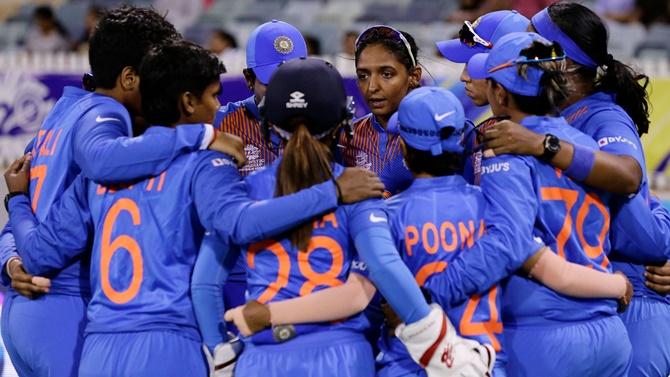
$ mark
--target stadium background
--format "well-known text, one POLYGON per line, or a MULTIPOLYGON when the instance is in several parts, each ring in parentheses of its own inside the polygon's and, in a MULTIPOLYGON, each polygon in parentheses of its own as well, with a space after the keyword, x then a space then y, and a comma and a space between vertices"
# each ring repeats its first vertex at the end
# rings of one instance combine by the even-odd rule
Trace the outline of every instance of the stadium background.
MULTIPOLYGON (((353 38, 346 38, 347 33, 356 34, 370 25, 387 23, 413 34, 420 48, 419 60, 424 67, 424 85, 439 85, 450 87, 456 83, 462 67, 448 62, 436 52, 433 42, 454 37, 462 24, 463 18, 477 13, 477 7, 488 2, 506 5, 513 8, 518 3, 532 3, 541 8, 554 1, 473 0, 169 0, 136 0, 124 2, 137 5, 152 6, 165 13, 186 38, 210 48, 218 53, 228 68, 228 73, 222 76, 223 88, 221 103, 247 98, 250 93, 244 83, 241 72, 245 65, 244 44, 250 32, 261 23, 274 19, 286 21, 298 27, 307 38, 313 54, 333 62, 345 77, 347 90, 358 99, 358 115, 365 114, 365 108, 356 87, 352 48, 353 38), (237 41, 237 48, 229 47, 223 51, 215 44, 214 35, 219 29, 228 33, 237 41)), ((61 93, 64 85, 80 85, 82 74, 88 71, 85 39, 96 9, 118 6, 121 2, 116 0, 0 0, 0 168, 22 154, 23 149, 61 93), (66 31, 67 44, 51 51, 43 51, 31 46, 36 23, 34 17, 35 9, 43 4, 52 7, 55 18, 66 31)), ((651 125, 649 133, 642 138, 653 188, 670 208, 670 84, 670 28, 667 0, 594 0, 581 2, 607 17, 610 34, 610 52, 618 59, 633 64, 650 77, 651 125)), ((10 365, 4 364, 0 377, 14 375, 10 365)), ((0 213, 0 224, 6 223, 6 214, 3 209, 0 213)), ((6 188, 3 182, 0 186, 0 197, 4 197, 6 188)))

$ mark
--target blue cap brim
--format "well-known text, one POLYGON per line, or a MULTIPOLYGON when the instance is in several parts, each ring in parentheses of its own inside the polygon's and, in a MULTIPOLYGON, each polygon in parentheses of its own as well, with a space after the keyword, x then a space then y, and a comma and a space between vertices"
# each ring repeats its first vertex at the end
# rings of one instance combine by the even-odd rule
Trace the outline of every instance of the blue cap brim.
POLYGON ((489 56, 489 53, 481 53, 475 55, 471 57, 467 64, 467 70, 469 75, 471 79, 476 80, 486 79, 488 77, 488 73, 486 67, 486 62, 489 56))
POLYGON ((447 59, 453 62, 458 63, 467 63, 470 58, 475 54, 483 52, 482 50, 476 47, 469 47, 461 43, 460 39, 452 39, 450 40, 441 41, 436 43, 436 46, 442 55, 447 59))
POLYGON ((266 65, 252 68, 253 72, 255 73, 256 77, 262 84, 267 85, 269 82, 272 75, 276 70, 281 63, 274 63, 266 65))

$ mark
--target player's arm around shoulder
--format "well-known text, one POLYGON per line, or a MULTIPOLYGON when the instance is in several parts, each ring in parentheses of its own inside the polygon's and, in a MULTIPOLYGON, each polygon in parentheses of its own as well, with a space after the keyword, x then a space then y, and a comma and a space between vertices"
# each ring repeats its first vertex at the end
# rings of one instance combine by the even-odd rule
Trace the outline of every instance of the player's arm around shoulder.
POLYGON ((534 245, 532 234, 536 216, 539 210, 538 195, 534 180, 538 170, 535 165, 541 162, 533 157, 504 155, 483 160, 482 167, 481 187, 486 202, 485 221, 488 236, 495 238, 497 242, 504 245, 502 252, 506 253, 512 262, 513 267, 517 268, 534 252, 539 248, 534 245))
POLYGON ((87 190, 88 185, 83 176, 79 175, 71 185, 51 208, 49 214, 43 222, 39 223, 33 212, 27 195, 28 189, 30 160, 24 157, 20 170, 16 162, 5 172, 5 179, 11 192, 23 192, 27 194, 13 197, 8 206, 12 231, 15 237, 17 249, 27 270, 34 274, 41 274, 56 271, 62 268, 73 258, 87 249, 89 236, 92 229, 92 222, 88 205, 87 190))

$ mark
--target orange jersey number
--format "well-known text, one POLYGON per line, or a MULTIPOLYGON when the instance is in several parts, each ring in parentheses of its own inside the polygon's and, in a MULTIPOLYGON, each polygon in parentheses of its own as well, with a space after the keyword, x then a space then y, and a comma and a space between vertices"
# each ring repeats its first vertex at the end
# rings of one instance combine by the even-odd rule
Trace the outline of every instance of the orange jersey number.
POLYGON ((36 179, 37 180, 34 192, 31 201, 33 213, 36 213, 39 200, 44 181, 47 175, 47 165, 39 165, 31 167, 30 172, 30 180, 36 179))
POLYGON ((471 336, 486 335, 497 353, 501 350, 501 345, 495 334, 502 334, 503 330, 503 325, 499 318, 498 308, 496 304, 497 292, 497 288, 495 285, 487 294, 490 313, 490 319, 484 322, 473 322, 473 317, 477 308, 481 300, 481 295, 473 295, 468 301, 462 318, 459 324, 459 331, 461 336, 471 336))
POLYGON ((125 234, 120 235, 112 240, 112 231, 119 216, 122 212, 127 212, 131 217, 133 225, 141 225, 141 219, 139 209, 136 202, 127 198, 120 198, 109 210, 104 218, 101 251, 100 275, 102 290, 105 296, 112 302, 118 304, 124 304, 130 301, 138 294, 143 278, 143 263, 142 250, 135 239, 125 234), (128 288, 122 291, 118 291, 112 287, 109 278, 110 265, 113 255, 120 249, 124 249, 129 253, 132 263, 132 277, 128 288))
MULTIPOLYGON (((460 321, 459 326, 459 334, 465 336, 473 336, 486 335, 489 339, 491 344, 497 352, 501 350, 501 345, 495 334, 501 334, 503 330, 503 325, 501 321, 496 303, 497 287, 494 286, 488 293, 488 303, 490 311, 490 320, 483 322, 473 322, 473 317, 481 299, 481 295, 473 295, 468 301, 463 316, 460 321)), ((415 279, 420 286, 423 286, 427 279, 435 273, 443 272, 447 267, 447 262, 443 261, 435 261, 422 266, 415 275, 415 279)))
MULTIPOLYGON (((299 292, 301 296, 309 294, 318 286, 334 287, 343 284, 337 277, 342 272, 344 261, 344 254, 342 248, 337 241, 330 237, 329 236, 313 236, 306 251, 299 251, 297 256, 298 266, 300 272, 306 280, 302 285, 299 292), (324 272, 315 272, 312 267, 309 261, 310 254, 317 249, 325 249, 332 255, 331 264, 328 270, 324 272)), ((255 268, 255 261, 256 255, 265 252, 270 252, 277 258, 279 267, 277 273, 276 280, 269 284, 268 286, 259 297, 258 302, 265 303, 273 299, 277 293, 288 284, 291 265, 291 261, 288 252, 280 243, 270 240, 252 244, 247 253, 247 261, 249 268, 255 268)))
POLYGON ((573 217, 572 213, 580 195, 579 191, 569 189, 554 187, 543 187, 541 190, 541 198, 546 201, 560 201, 564 203, 566 208, 565 218, 561 228, 557 236, 557 254, 565 259, 565 246, 575 230, 581 246, 589 258, 593 260, 598 258, 602 255, 603 260, 600 264, 604 269, 609 263, 608 259, 604 252, 604 246, 605 239, 609 230, 610 216, 606 208, 599 198, 594 193, 587 193, 582 203, 579 207, 577 211, 576 221, 573 221, 573 217), (584 235, 584 226, 585 220, 590 211, 593 207, 603 216, 603 224, 598 235, 598 243, 594 245, 589 244, 584 235))

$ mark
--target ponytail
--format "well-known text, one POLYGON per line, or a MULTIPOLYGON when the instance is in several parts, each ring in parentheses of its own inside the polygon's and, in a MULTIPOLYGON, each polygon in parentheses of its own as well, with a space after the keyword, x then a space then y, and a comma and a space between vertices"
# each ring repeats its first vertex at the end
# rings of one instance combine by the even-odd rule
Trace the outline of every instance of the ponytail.
POLYGON ((520 76, 526 78, 526 71, 529 67, 533 66, 543 71, 539 84, 540 88, 537 96, 525 96, 509 92, 512 96, 518 109, 526 114, 541 115, 557 115, 568 97, 569 89, 569 83, 565 75, 565 61, 552 61, 548 62, 523 64, 518 67, 520 76))
MULTIPOLYGON (((283 156, 277 173, 276 196, 282 196, 291 194, 333 178, 331 166, 332 157, 328 146, 313 137, 302 120, 298 118, 294 122, 298 122, 290 139, 284 149, 283 156)), ((301 251, 306 251, 312 234, 313 225, 310 221, 290 231, 290 242, 301 251)))
POLYGON ((631 67, 619 61, 612 58, 606 65, 605 74, 596 79, 596 90, 615 94, 615 102, 628 114, 635 124, 639 135, 641 136, 648 132, 650 122, 649 119, 649 106, 647 89, 649 82, 648 76, 637 72, 631 67))
POLYGON ((540 80, 540 92, 539 96, 545 98, 548 106, 548 113, 559 114, 560 109, 567 99, 569 92, 568 81, 564 71, 565 62, 549 62, 547 63, 540 63, 539 66, 544 72, 540 80))

